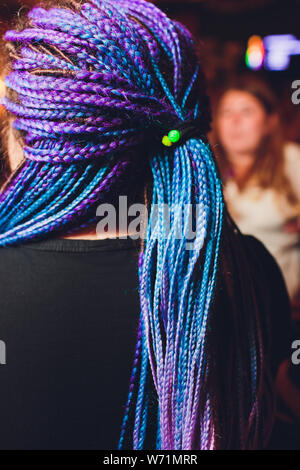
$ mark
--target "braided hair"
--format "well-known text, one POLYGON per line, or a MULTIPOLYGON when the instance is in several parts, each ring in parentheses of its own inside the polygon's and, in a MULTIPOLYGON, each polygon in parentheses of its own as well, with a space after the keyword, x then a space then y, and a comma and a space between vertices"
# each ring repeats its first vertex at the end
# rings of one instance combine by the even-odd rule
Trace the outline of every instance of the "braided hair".
POLYGON ((137 168, 148 168, 152 188, 147 190, 149 217, 145 239, 140 249, 138 266, 140 305, 140 317, 135 354, 127 401, 124 405, 124 419, 120 431, 119 448, 144 449, 151 416, 152 396, 156 397, 157 424, 155 431, 156 449, 179 449, 258 448, 262 443, 273 410, 266 410, 266 363, 258 309, 250 277, 244 283, 246 263, 240 234, 227 213, 222 194, 222 186, 212 150, 205 136, 209 128, 210 115, 202 71, 197 59, 193 37, 183 25, 169 18, 154 5, 144 0, 60 0, 56 5, 38 6, 29 11, 25 21, 5 35, 11 62, 6 80, 7 92, 3 102, 23 140, 24 160, 5 183, 0 194, 0 246, 16 245, 72 232, 97 222, 96 207, 130 175, 136 175, 137 168), (192 250, 186 249, 187 238, 175 236, 184 216, 180 210, 172 211, 169 230, 166 234, 163 212, 154 213, 154 204, 186 208, 195 223, 195 237, 192 250), (161 145, 162 132, 184 122, 199 119, 203 124, 198 134, 169 147, 161 145), (215 308, 219 283, 227 294, 228 310, 223 303, 223 321, 229 323, 232 334, 225 338, 228 363, 220 364, 222 354, 217 353, 221 337, 215 308), (229 282, 224 272, 232 274, 229 282), (237 290, 241 295, 236 302, 237 290), (201 210, 194 212, 195 205, 201 210))

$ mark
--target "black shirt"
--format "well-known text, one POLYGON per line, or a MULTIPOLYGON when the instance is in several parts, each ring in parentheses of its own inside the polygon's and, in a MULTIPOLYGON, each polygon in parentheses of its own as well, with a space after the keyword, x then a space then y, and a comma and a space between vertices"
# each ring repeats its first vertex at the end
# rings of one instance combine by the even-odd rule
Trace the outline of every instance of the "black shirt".
MULTIPOLYGON (((1 303, 0 326, 0 339, 6 344, 6 364, 0 364, 0 449, 117 449, 130 378, 136 342, 139 314, 138 275, 137 266, 139 242, 129 239, 86 240, 53 239, 0 249, 0 293, 1 303)), ((253 237, 247 235, 250 257, 256 252, 265 269, 265 293, 270 296, 271 288, 274 301, 273 335, 277 363, 285 356, 286 348, 284 341, 283 324, 288 313, 287 295, 281 273, 275 261, 260 242, 253 237)))
POLYGON ((129 239, 89 240, 54 239, 0 250, 0 296, 1 300, 0 337, 6 343, 6 364, 0 366, 0 449, 116 449, 128 390, 128 384, 134 355, 139 313, 136 242, 129 239))

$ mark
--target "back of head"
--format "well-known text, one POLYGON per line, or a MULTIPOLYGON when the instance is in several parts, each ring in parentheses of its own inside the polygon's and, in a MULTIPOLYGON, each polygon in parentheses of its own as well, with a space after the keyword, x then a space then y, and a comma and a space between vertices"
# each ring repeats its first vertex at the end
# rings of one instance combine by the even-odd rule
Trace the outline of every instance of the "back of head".
MULTIPOLYGON (((138 173, 148 161, 148 153, 155 154, 157 137, 160 146, 164 129, 171 129, 178 120, 190 119, 201 112, 207 121, 207 105, 202 76, 191 41, 190 35, 180 24, 176 25, 154 6, 146 2, 72 1, 66 0, 54 3, 59 6, 48 9, 35 7, 15 30, 5 33, 11 60, 9 67, 11 71, 6 79, 7 93, 4 104, 15 120, 14 127, 23 138, 25 160, 20 173, 35 182, 34 201, 38 198, 37 186, 45 188, 45 177, 49 187, 63 188, 67 198, 61 200, 59 207, 68 212, 66 218, 57 220, 51 229, 52 234, 70 232, 79 225, 90 224, 96 206, 115 181, 119 181, 130 165, 131 178, 134 171, 138 173), (77 197, 83 197, 81 185, 64 186, 67 180, 83 181, 85 188, 89 189, 80 205, 80 213, 76 209, 77 204, 67 209, 77 197), (42 174, 36 172, 43 164, 42 174), (101 181, 101 198, 99 186, 101 181)), ((18 213, 18 223, 11 218, 7 227, 14 228, 14 238, 9 237, 5 242, 12 243, 24 240, 24 226, 19 239, 19 225, 28 221, 27 228, 37 238, 50 231, 47 221, 52 214, 48 198, 42 224, 37 229, 33 210, 28 211, 23 197, 22 214, 18 213)), ((15 195, 14 205, 22 196, 18 191, 15 195)))
POLYGON ((140 253, 139 269, 141 312, 136 354, 119 446, 143 449, 148 426, 148 414, 151 376, 158 400, 157 449, 187 449, 250 448, 258 445, 265 430, 265 419, 261 420, 261 400, 264 369, 259 329, 250 303, 239 331, 247 332, 248 347, 243 348, 244 336, 237 334, 230 345, 234 358, 243 350, 236 373, 228 375, 228 385, 224 393, 225 413, 217 393, 216 371, 219 365, 214 363, 214 339, 210 333, 213 317, 213 302, 222 251, 232 233, 224 214, 222 186, 211 150, 205 136, 209 128, 210 116, 202 72, 198 63, 192 36, 180 23, 171 20, 155 6, 143 0, 59 0, 50 8, 35 7, 15 30, 6 33, 11 60, 4 103, 24 143, 24 161, 6 183, 0 195, 0 246, 13 245, 68 233, 97 221, 96 209, 121 182, 137 179, 141 168, 148 168, 152 183, 150 211, 145 241, 140 253), (156 204, 165 204, 172 209, 167 228, 163 211, 153 209, 156 204), (186 228, 188 218, 193 221, 195 232, 191 246, 186 228), (179 129, 174 140, 167 131, 179 129))

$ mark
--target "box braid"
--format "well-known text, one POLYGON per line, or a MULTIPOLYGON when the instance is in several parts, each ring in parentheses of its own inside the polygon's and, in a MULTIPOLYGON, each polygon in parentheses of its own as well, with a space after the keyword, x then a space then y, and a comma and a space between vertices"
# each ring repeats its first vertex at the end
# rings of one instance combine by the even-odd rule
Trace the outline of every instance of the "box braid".
POLYGON ((136 349, 123 423, 120 432, 119 448, 144 449, 149 426, 151 406, 157 406, 156 449, 183 449, 256 448, 261 445, 272 411, 265 412, 266 367, 260 321, 250 274, 246 274, 241 237, 237 229, 233 230, 223 199, 221 183, 211 149, 205 136, 209 128, 209 106, 192 36, 183 25, 170 19, 154 5, 143 0, 63 0, 47 5, 34 7, 24 20, 5 35, 10 58, 9 73, 6 78, 7 93, 3 101, 9 115, 14 116, 14 127, 23 139, 24 160, 3 186, 0 196, 0 246, 9 246, 73 232, 96 222, 96 208, 130 174, 136 176, 140 167, 146 166, 151 176, 151 188, 147 192, 150 211, 145 240, 141 245, 138 267, 141 310, 136 349), (215 311, 217 283, 222 284, 231 305, 227 319, 231 332, 227 364, 217 355, 219 329, 215 311), (202 119, 200 133, 168 148, 161 144, 162 133, 179 123, 202 119), (196 235, 191 250, 186 249, 187 237, 179 238, 176 232, 182 223, 182 206, 195 222, 196 235), (152 203, 178 208, 171 213, 170 229, 167 234, 162 211, 155 217, 152 203), (225 374, 224 385, 218 378, 225 374), (233 274, 229 281, 224 272, 233 274), (196 215, 191 208, 200 207, 196 215))

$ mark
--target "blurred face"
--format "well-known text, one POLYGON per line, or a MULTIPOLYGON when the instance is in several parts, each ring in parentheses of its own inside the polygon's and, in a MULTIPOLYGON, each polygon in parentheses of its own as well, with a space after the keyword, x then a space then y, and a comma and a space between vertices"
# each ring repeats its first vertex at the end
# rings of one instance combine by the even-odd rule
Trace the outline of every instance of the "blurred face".
POLYGON ((234 153, 245 154, 255 154, 259 147, 263 139, 270 132, 270 119, 260 101, 248 92, 236 90, 230 90, 223 95, 220 102, 216 120, 217 130, 221 144, 229 155, 234 153))

